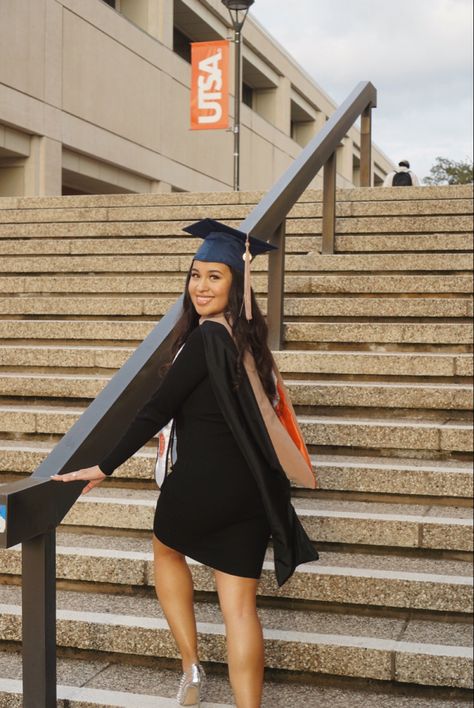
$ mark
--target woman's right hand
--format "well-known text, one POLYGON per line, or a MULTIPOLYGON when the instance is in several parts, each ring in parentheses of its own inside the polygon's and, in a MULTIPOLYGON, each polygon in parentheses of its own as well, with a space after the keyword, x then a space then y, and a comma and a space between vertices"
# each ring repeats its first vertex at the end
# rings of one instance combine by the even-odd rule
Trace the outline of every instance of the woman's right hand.
POLYGON ((83 481, 88 481, 88 483, 82 490, 81 494, 86 494, 103 481, 107 476, 100 469, 97 464, 95 466, 78 470, 70 473, 52 475, 51 478, 54 481, 68 483, 66 482, 83 481))

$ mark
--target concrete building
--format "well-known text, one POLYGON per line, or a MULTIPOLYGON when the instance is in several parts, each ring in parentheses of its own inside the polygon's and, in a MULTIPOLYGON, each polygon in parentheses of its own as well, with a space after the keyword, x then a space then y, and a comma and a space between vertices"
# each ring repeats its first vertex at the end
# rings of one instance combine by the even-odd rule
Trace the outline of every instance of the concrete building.
MULTIPOLYGON (((231 190, 233 139, 231 131, 190 131, 190 42, 231 37, 229 15, 219 0, 9 0, 0 0, 0 196, 96 193, 231 190)), ((335 104, 250 14, 244 27, 241 168, 241 189, 268 189, 335 109, 335 104)), ((338 157, 338 186, 358 185, 360 133, 354 126, 340 145, 338 157)), ((373 148, 374 184, 380 184, 393 165, 382 152, 373 148)), ((312 186, 320 186, 320 175, 312 186)))

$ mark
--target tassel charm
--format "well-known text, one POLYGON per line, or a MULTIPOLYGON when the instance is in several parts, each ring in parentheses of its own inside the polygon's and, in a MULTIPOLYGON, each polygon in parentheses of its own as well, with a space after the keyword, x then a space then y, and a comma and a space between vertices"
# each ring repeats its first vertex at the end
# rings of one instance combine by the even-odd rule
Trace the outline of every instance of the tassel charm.
POLYGON ((250 251, 250 244, 248 234, 247 236, 245 246, 245 253, 243 257, 245 262, 244 273, 244 298, 245 316, 248 321, 252 320, 251 291, 251 272, 250 265, 252 258, 250 251))

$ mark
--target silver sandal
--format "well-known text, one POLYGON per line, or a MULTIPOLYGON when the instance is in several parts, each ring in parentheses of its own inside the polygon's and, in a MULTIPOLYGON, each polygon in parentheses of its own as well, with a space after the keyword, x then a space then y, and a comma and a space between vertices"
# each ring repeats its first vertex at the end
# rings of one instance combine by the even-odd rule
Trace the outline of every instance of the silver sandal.
POLYGON ((180 705, 189 706, 200 706, 200 702, 202 697, 202 693, 205 680, 205 673, 201 663, 193 663, 187 671, 183 673, 179 686, 177 696, 177 701, 180 705))

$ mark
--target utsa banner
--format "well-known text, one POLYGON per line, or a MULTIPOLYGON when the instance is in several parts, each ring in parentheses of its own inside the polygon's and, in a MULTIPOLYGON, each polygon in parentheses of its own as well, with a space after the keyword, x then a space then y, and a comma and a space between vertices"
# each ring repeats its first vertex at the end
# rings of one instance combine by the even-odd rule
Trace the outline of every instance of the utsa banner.
POLYGON ((222 40, 207 42, 191 43, 192 72, 191 91, 191 129, 195 130, 210 129, 224 129, 228 127, 228 106, 229 102, 228 91, 229 41, 222 40))

